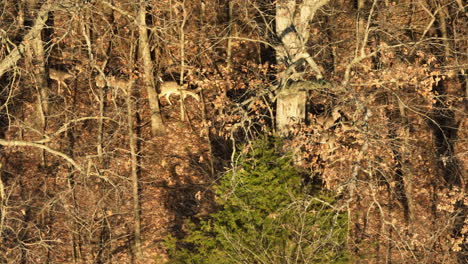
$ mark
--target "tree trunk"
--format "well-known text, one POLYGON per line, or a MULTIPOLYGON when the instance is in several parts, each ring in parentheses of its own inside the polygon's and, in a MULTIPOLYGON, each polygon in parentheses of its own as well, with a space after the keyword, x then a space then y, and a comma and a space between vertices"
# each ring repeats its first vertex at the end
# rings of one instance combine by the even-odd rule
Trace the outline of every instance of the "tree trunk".
MULTIPOLYGON (((6 199, 5 186, 2 179, 3 169, 3 163, 0 162, 0 234, 4 234, 3 233, 5 222, 7 211, 7 203, 6 199)), ((3 242, 3 238, 4 239, 3 235, 0 235, 0 246, 3 242)))
MULTIPOLYGON (((276 2, 276 33, 282 44, 277 46, 277 58, 278 62, 282 62, 287 64, 287 66, 294 67, 298 66, 303 59, 316 74, 316 79, 322 79, 323 77, 321 72, 313 58, 308 52, 306 48, 306 45, 309 38, 309 23, 314 17, 317 10, 328 2, 328 0, 304 0, 299 6, 295 0, 284 0, 276 2)), ((284 77, 289 78, 289 76, 285 76, 284 77)))
POLYGON ((299 6, 295 0, 282 0, 276 2, 276 31, 277 35, 281 41, 281 45, 276 48, 277 63, 285 63, 288 68, 281 77, 277 100, 277 116, 276 121, 277 131, 284 136, 287 132, 287 127, 294 123, 305 119, 305 111, 306 93, 297 91, 284 91, 292 88, 288 86, 288 80, 297 80, 301 73, 297 73, 295 67, 300 65, 306 62, 315 73, 317 79, 323 79, 322 73, 313 59, 306 49, 306 44, 309 37, 308 25, 319 8, 328 2, 328 0, 304 0, 299 6))
MULTIPOLYGON (((183 12, 182 22, 180 26, 180 50, 181 58, 180 79, 179 84, 181 87, 183 86, 185 66, 185 33, 184 29, 187 19, 187 13, 185 5, 185 1, 181 4, 182 8, 182 14, 183 12)), ((185 121, 185 114, 186 116, 184 101, 182 94, 181 96, 180 105, 181 117, 181 121, 185 121)))
POLYGON ((146 21, 146 1, 141 0, 137 20, 138 18, 139 34, 139 56, 143 63, 144 76, 143 80, 145 86, 147 90, 149 104, 151 112, 151 131, 153 136, 164 135, 165 133, 165 129, 162 120, 158 98, 154 85, 153 67, 148 40, 147 28, 146 21))
MULTIPOLYGON (((44 136, 47 126, 47 118, 49 111, 49 98, 48 83, 47 79, 45 57, 44 44, 42 40, 42 27, 41 30, 36 31, 31 37, 30 46, 32 53, 30 53, 31 57, 32 66, 32 70, 35 76, 35 85, 38 93, 37 95, 38 101, 37 101, 41 123, 40 130, 44 136)), ((45 150, 42 150, 42 155, 43 167, 47 166, 46 155, 45 150)), ((43 22, 45 23, 48 19, 49 12, 45 12, 43 16, 43 22)))
POLYGON ((233 7, 234 3, 233 0, 229 0, 228 5, 228 21, 229 19, 228 25, 228 29, 227 36, 228 34, 227 41, 227 49, 226 54, 227 58, 226 59, 227 63, 227 67, 230 68, 232 63, 232 45, 233 25, 234 27, 233 18, 233 7))
POLYGON ((31 46, 31 42, 39 33, 39 36, 48 18, 49 8, 50 10, 50 5, 49 0, 42 5, 34 22, 34 24, 28 33, 27 33, 22 42, 9 53, 7 57, 0 62, 0 77, 2 77, 4 73, 14 66, 24 53, 27 47, 31 46))
POLYGON ((279 94, 277 98, 277 102, 276 123, 282 125, 278 125, 278 134, 286 136, 288 131, 288 125, 304 121, 305 117, 306 103, 306 99, 307 95, 306 91, 297 91, 289 89, 283 89, 279 94))
POLYGON ((136 136, 133 130, 133 125, 134 103, 132 97, 132 85, 130 84, 127 89, 126 94, 127 117, 128 133, 130 150, 131 158, 131 179, 132 187, 133 205, 134 227, 134 240, 135 254, 136 258, 140 258, 142 254, 141 245, 141 213, 140 209, 139 188, 137 168, 138 163, 137 156, 137 147, 136 136))

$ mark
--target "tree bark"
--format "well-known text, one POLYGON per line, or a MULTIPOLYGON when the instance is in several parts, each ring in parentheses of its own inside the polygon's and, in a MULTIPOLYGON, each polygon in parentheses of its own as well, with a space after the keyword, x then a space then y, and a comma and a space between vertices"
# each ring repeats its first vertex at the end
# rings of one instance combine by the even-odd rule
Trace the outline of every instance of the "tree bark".
POLYGON ((133 130, 133 125, 134 103, 132 97, 132 85, 130 84, 127 89, 126 94, 127 117, 128 133, 130 150, 131 158, 131 179, 132 187, 133 205, 134 227, 134 240, 135 254, 136 258, 140 258, 142 256, 141 243, 141 215, 139 193, 138 171, 137 148, 136 136, 133 130))
POLYGON ((31 41, 39 35, 46 24, 48 18, 48 14, 50 10, 50 4, 47 0, 41 7, 35 20, 34 24, 30 30, 25 36, 22 42, 18 46, 13 49, 7 57, 0 62, 0 77, 2 77, 4 73, 14 66, 23 55, 25 52, 26 48, 31 46, 31 41))
POLYGON ((317 10, 327 3, 330 0, 304 0, 298 7, 295 0, 281 0, 276 3, 276 31, 277 35, 281 41, 281 45, 277 46, 277 58, 278 62, 282 62, 288 65, 294 65, 293 67, 301 60, 305 60, 316 74, 317 79, 322 79, 323 77, 320 69, 306 49, 306 45, 309 38, 309 23, 314 17, 317 10))
MULTIPOLYGON (((180 79, 179 84, 181 87, 183 86, 185 66, 185 33, 184 29, 187 19, 187 13, 185 5, 185 1, 183 1, 181 5, 182 7, 182 21, 180 27, 180 44, 181 60, 180 79)), ((185 107, 183 97, 181 94, 180 106, 181 116, 181 121, 185 121, 185 107)))
MULTIPOLYGON (((3 169, 3 163, 0 162, 0 234, 4 234, 3 233, 5 222, 7 211, 7 203, 6 198, 5 187, 4 183, 2 179, 3 169)), ((3 244, 4 235, 0 235, 0 244, 3 244)))
MULTIPOLYGON (((33 51, 31 60, 36 83, 36 88, 38 92, 37 97, 37 101, 41 122, 41 126, 39 130, 44 135, 46 131, 47 127, 47 120, 49 112, 49 93, 46 70, 45 65, 45 53, 42 39, 40 30, 34 37, 31 41, 31 48, 33 51)), ((42 149, 42 157, 43 165, 47 166, 46 156, 46 152, 42 149)), ((46 15, 45 19, 46 21, 48 17, 46 15)))
POLYGON ((227 48, 226 53, 227 59, 226 57, 227 67, 230 68, 231 67, 232 61, 232 45, 233 25, 234 27, 233 18, 233 8, 234 4, 233 0, 229 0, 228 5, 228 21, 229 19, 228 25, 228 29, 227 36, 228 34, 227 41, 227 48))
POLYGON ((162 120, 158 98, 154 85, 153 67, 148 40, 147 28, 146 21, 146 1, 141 0, 137 19, 139 28, 139 56, 143 63, 144 76, 143 81, 147 91, 149 104, 151 112, 151 131, 153 136, 164 135, 165 133, 165 129, 162 120))
POLYGON ((305 119, 305 111, 306 93, 304 92, 292 91, 285 92, 284 89, 291 89, 287 85, 289 79, 296 80, 297 78, 291 73, 296 73, 295 67, 302 64, 302 60, 306 62, 316 74, 317 79, 323 79, 320 69, 306 49, 306 45, 309 37, 309 23, 313 18, 318 9, 327 3, 329 0, 304 0, 299 6, 295 0, 281 0, 276 2, 276 31, 277 35, 281 41, 281 45, 276 48, 277 62, 286 64, 288 68, 284 73, 279 81, 282 85, 279 88, 277 100, 277 116, 276 121, 277 131, 282 135, 287 134, 287 127, 295 122, 305 119))
POLYGON ((304 121, 305 117, 306 103, 306 99, 307 95, 306 91, 301 91, 290 88, 288 89, 284 89, 279 93, 277 97, 276 116, 276 123, 280 125, 278 125, 278 134, 286 136, 288 131, 288 125, 304 121))
POLYGON ((53 155, 60 157, 66 161, 79 172, 84 172, 85 170, 72 158, 62 152, 56 150, 44 145, 40 143, 24 141, 20 140, 10 140, 0 139, 0 145, 10 147, 30 147, 42 149, 53 155))

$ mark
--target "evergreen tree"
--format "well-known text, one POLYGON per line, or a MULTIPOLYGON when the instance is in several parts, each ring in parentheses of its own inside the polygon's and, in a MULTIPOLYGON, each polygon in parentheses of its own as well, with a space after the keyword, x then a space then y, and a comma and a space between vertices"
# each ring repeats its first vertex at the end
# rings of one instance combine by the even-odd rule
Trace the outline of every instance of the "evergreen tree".
POLYGON ((237 156, 238 165, 223 177, 215 189, 220 210, 198 224, 188 223, 188 236, 180 242, 173 238, 169 239, 168 244, 172 258, 171 263, 288 263, 292 260, 296 263, 334 263, 340 260, 345 260, 344 240, 347 232, 347 215, 334 209, 334 198, 324 192, 320 192, 312 196, 301 191, 301 175, 292 165, 291 156, 282 154, 280 141, 273 137, 264 137, 253 143, 247 152, 237 156))

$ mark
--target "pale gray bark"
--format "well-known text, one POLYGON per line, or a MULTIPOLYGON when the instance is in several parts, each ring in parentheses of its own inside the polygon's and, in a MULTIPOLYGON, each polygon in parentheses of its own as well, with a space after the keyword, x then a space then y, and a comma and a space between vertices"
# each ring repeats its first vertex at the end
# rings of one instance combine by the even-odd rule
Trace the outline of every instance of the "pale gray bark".
POLYGON ((330 0, 304 0, 301 4, 297 4, 295 0, 279 0, 276 5, 276 30, 277 34, 281 40, 281 44, 277 48, 277 54, 278 62, 285 62, 289 65, 294 65, 301 60, 305 60, 316 74, 317 79, 322 79, 323 77, 320 69, 306 49, 306 44, 309 38, 309 23, 314 17, 318 9, 325 5, 330 0))
POLYGON ((441 10, 437 13, 439 24, 439 28, 441 33, 442 41, 444 45, 445 57, 445 59, 449 59, 451 47, 450 46, 448 29, 447 22, 446 23, 448 12, 449 12, 447 6, 439 6, 440 4, 439 2, 437 8, 441 10))
POLYGON ((0 77, 2 77, 4 73, 14 67, 15 65, 25 52, 26 48, 30 46, 32 42, 31 41, 36 38, 41 32, 45 24, 48 19, 48 14, 50 10, 50 4, 47 0, 41 7, 36 18, 32 27, 28 33, 25 36, 20 44, 11 51, 9 55, 0 62, 0 77))
POLYGON ((134 229, 134 243, 135 255, 138 259, 142 256, 141 241, 141 214, 139 194, 139 185, 137 169, 138 165, 137 154, 137 140, 136 135, 134 132, 133 124, 134 104, 132 96, 132 83, 127 87, 126 95, 127 117, 128 134, 131 159, 131 176, 133 203, 134 229))
POLYGON ((232 45, 233 25, 234 27, 233 18, 233 0, 229 0, 228 7, 228 20, 229 18, 228 26, 228 30, 227 35, 228 33, 227 45, 227 49, 226 54, 227 58, 226 59, 227 63, 227 67, 231 67, 232 61, 232 45))
MULTIPOLYGON (((98 87, 99 114, 98 124, 97 145, 97 151, 98 157, 101 162, 103 161, 103 145, 104 123, 103 123, 105 116, 105 85, 97 85, 98 87)), ((105 77, 103 71, 107 64, 107 58, 100 68, 96 65, 93 52, 93 47, 91 37, 90 27, 87 23, 89 19, 87 14, 84 14, 81 20, 81 29, 83 37, 84 37, 87 48, 88 53, 88 57, 91 63, 91 66, 99 71, 100 76, 105 77)))
POLYGON ((147 90, 149 104, 151 112, 151 130, 153 136, 164 135, 165 133, 165 129, 162 120, 158 98, 155 88, 154 84, 153 67, 148 40, 147 28, 145 19, 146 15, 146 1, 140 1, 140 5, 137 19, 139 28, 139 56, 143 63, 144 76, 143 77, 143 83, 147 90))
POLYGON ((284 89, 278 94, 277 101, 277 107, 276 124, 283 124, 280 126, 278 126, 278 132, 282 135, 286 135, 288 130, 288 125, 304 121, 305 115, 306 98, 307 94, 306 91, 297 91, 289 89, 284 89))
MULTIPOLYGON (((42 28, 39 30, 34 32, 31 36, 30 45, 26 48, 29 48, 31 52, 26 52, 30 56, 29 60, 32 64, 30 65, 32 71, 35 76, 35 84, 37 92, 37 109, 39 109, 39 113, 41 123, 39 130, 44 135, 47 128, 47 120, 49 112, 49 90, 45 65, 46 65, 45 59, 45 55, 44 44, 42 38, 42 28)), ((45 150, 42 150, 42 161, 44 166, 47 166, 46 158, 46 154, 45 150)), ((49 12, 45 12, 41 19, 42 19, 45 24, 49 17, 49 12)), ((32 9, 36 7, 36 1, 31 1, 29 7, 32 9)))
POLYGON ((302 60, 306 62, 315 73, 317 79, 323 79, 322 73, 310 54, 308 53, 306 44, 309 38, 309 23, 314 17, 318 9, 324 5, 330 0, 305 0, 299 4, 294 0, 279 0, 276 4, 276 31, 278 36, 281 40, 281 45, 277 46, 276 51, 277 59, 278 63, 285 63, 288 68, 282 75, 280 82, 283 84, 278 92, 277 101, 276 124, 278 132, 283 135, 287 134, 288 127, 294 123, 305 120, 305 113, 306 93, 303 91, 295 90, 286 86, 288 80, 299 80, 300 73, 291 75, 296 72, 295 67, 301 64, 302 60))
MULTIPOLYGON (((5 227, 5 219, 8 212, 7 211, 7 203, 6 199, 5 186, 2 179, 3 169, 3 163, 0 162, 0 234, 3 234, 3 231, 5 227)), ((4 235, 0 236, 0 243, 3 243, 3 239, 4 235)))
POLYGON ((66 161, 71 165, 78 171, 80 172, 84 172, 84 170, 77 162, 67 155, 62 152, 53 149, 49 147, 39 143, 25 141, 19 140, 13 140, 9 141, 9 140, 0 139, 0 145, 10 147, 32 147, 42 149, 53 155, 60 157, 66 161))
MULTIPOLYGON (((185 69, 185 33, 184 29, 187 19, 187 12, 185 6, 185 1, 181 4, 182 8, 182 12, 183 16, 182 17, 182 21, 180 27, 180 45, 181 59, 180 80, 179 85, 182 86, 183 84, 185 69)), ((183 98, 181 95, 180 105, 181 117, 181 121, 184 121, 186 113, 185 112, 185 107, 183 98)))

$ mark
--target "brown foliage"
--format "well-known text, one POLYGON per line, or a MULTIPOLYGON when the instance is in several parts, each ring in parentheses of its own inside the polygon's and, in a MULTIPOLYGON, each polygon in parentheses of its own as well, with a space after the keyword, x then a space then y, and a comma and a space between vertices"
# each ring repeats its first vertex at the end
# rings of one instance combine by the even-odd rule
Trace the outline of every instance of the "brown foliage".
MULTIPOLYGON (((61 90, 52 77, 48 84, 49 104, 46 126, 42 131, 37 105, 39 85, 33 72, 38 63, 26 48, 14 67, 0 77, 2 139, 1 157, 0 206, 0 263, 70 263, 74 260, 84 263, 127 263, 133 260, 131 186, 128 179, 131 169, 125 101, 126 96, 132 96, 136 106, 133 127, 137 140, 144 257, 141 262, 162 262, 167 256, 161 242, 168 233, 184 236, 184 220, 205 216, 215 209, 211 187, 230 164, 232 151, 237 151, 237 145, 274 130, 276 90, 289 65, 275 65, 274 51, 280 44, 272 23, 276 7, 268 1, 233 1, 231 25, 224 1, 150 1, 147 22, 155 76, 170 81, 182 82, 200 93, 201 103, 189 97, 183 103, 189 120, 182 122, 179 117, 180 105, 161 104, 161 113, 168 132, 164 137, 151 137, 149 122, 151 114, 141 79, 143 72, 140 62, 134 62, 137 55, 138 26, 135 21, 138 8, 136 1, 67 1, 52 8, 46 28, 42 32, 48 68, 70 73, 61 90), (101 74, 136 80, 130 95, 116 88, 95 86, 95 78, 101 74), (75 166, 61 156, 47 151, 45 147, 60 152, 75 162, 75 166), (231 32, 231 54, 226 49, 228 32, 231 32), (184 9, 189 18, 184 25, 181 20, 184 9), (32 143, 25 147, 14 141, 32 143), (228 53, 232 63, 227 67, 228 53), (181 49, 182 34, 185 40, 181 49)), ((306 47, 333 88, 308 90, 306 121, 291 128, 286 147, 297 152, 296 162, 312 180, 322 181, 325 188, 339 192, 350 214, 349 248, 361 263, 460 263, 466 258, 468 232, 466 184, 468 122, 466 116, 467 105, 466 54, 467 18, 456 1, 371 1, 359 10, 349 1, 331 1, 318 12, 310 25, 310 36, 306 47)), ((22 1, 2 1, 0 19, 0 64, 22 42, 40 7, 27 5, 22 1)), ((315 73, 305 64, 298 67, 300 79, 313 80, 315 73)))

